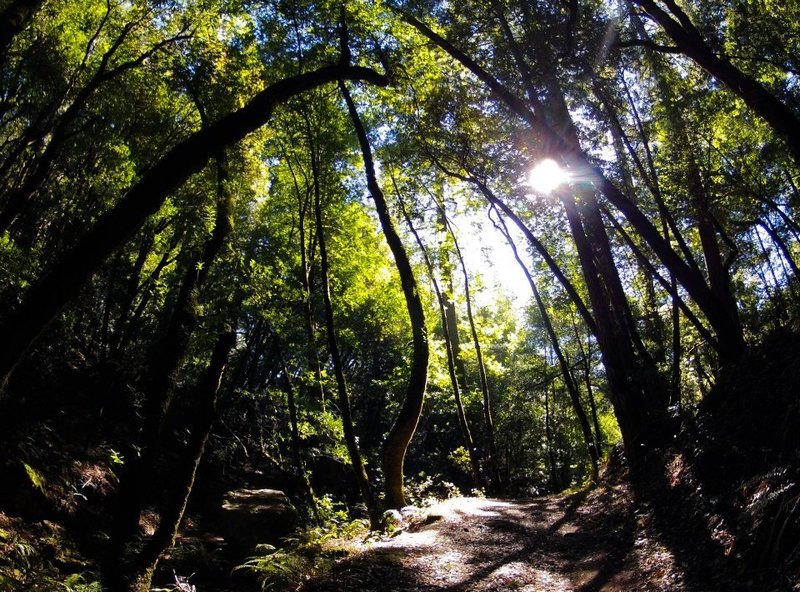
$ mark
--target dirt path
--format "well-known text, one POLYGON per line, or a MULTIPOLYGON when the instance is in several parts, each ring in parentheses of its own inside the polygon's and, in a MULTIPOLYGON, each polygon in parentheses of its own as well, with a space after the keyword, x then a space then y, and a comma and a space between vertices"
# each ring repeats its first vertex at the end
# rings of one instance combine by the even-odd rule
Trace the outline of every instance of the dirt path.
POLYGON ((602 511, 596 504, 587 504, 579 497, 567 498, 554 496, 519 502, 474 498, 455 498, 428 509, 428 524, 423 523, 390 539, 374 543, 362 553, 339 563, 332 572, 320 580, 310 582, 302 589, 307 592, 487 591, 557 592, 624 591, 687 591, 682 575, 669 551, 647 535, 635 512, 622 519, 607 520, 595 514, 602 511))

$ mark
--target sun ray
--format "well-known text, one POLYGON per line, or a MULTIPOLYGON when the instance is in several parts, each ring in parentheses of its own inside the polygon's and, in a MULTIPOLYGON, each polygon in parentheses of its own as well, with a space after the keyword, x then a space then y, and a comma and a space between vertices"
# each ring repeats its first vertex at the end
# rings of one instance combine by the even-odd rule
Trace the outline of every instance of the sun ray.
POLYGON ((559 186, 568 182, 570 178, 570 174, 552 159, 544 159, 535 165, 528 174, 528 183, 530 187, 536 191, 547 195, 559 186))

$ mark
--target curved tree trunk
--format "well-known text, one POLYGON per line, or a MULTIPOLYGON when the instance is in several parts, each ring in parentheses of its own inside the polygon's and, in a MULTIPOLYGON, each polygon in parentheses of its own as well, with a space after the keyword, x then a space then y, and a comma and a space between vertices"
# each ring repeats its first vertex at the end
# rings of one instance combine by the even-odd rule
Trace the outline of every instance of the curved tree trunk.
POLYGON ((403 405, 384 443, 383 456, 383 467, 385 479, 385 503, 388 508, 399 508, 406 505, 403 483, 403 467, 406 451, 416 429, 422 409, 427 378, 429 350, 424 311, 410 261, 392 220, 387 204, 376 178, 372 155, 366 133, 355 106, 344 84, 339 84, 348 107, 361 148, 369 190, 375 204, 383 232, 394 258, 399 274, 412 328, 413 349, 409 380, 403 405))
POLYGON ((269 121, 276 107, 297 94, 339 79, 358 79, 381 85, 387 84, 385 77, 366 67, 327 66, 317 70, 278 81, 259 93, 243 107, 221 118, 206 128, 196 132, 175 146, 132 186, 115 207, 105 214, 80 238, 75 246, 61 257, 46 275, 42 277, 27 290, 20 305, 0 326, 0 394, 4 390, 15 367, 65 305, 77 297, 81 289, 108 257, 131 237, 144 223, 146 219, 160 208, 166 198, 181 186, 191 175, 200 171, 219 150, 240 140, 269 121))

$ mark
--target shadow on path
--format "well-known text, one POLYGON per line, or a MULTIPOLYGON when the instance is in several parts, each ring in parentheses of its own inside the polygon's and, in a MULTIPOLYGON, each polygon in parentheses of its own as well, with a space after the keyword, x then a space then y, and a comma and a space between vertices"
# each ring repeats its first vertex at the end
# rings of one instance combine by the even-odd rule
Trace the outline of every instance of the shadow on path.
POLYGON ((448 501, 432 510, 443 517, 437 522, 379 544, 365 553, 339 563, 330 574, 303 587, 304 592, 351 591, 447 591, 518 590, 528 592, 548 592, 659 589, 634 586, 642 577, 625 563, 635 543, 636 527, 633 511, 624 516, 614 516, 612 527, 604 528, 606 521, 589 519, 581 510, 587 494, 583 493, 567 498, 546 497, 517 502, 463 498, 448 501))

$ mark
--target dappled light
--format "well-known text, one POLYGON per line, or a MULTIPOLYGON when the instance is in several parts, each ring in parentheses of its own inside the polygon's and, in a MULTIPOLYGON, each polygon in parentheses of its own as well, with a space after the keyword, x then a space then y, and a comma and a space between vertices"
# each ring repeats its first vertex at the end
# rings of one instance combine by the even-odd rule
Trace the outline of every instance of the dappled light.
POLYGON ((0 9, 0 590, 75 592, 284 592, 591 592, 740 590, 789 592, 800 575, 800 193, 800 4, 714 0, 374 2, 180 0, 5 0, 0 9))
POLYGON ((364 592, 380 591, 383 582, 391 582, 395 590, 520 590, 528 592, 586 592, 590 590, 633 590, 647 582, 656 589, 670 590, 668 586, 683 584, 684 574, 670 553, 662 548, 651 532, 636 529, 631 507, 621 503, 607 509, 622 528, 610 532, 599 505, 602 495, 595 495, 581 512, 576 512, 576 505, 553 498, 500 503, 496 500, 471 501, 465 498, 455 498, 429 508, 426 512, 437 519, 409 525, 406 530, 388 540, 379 542, 337 566, 332 573, 306 586, 305 592, 332 592, 342 590, 364 592), (648 554, 658 554, 658 564, 649 561, 648 554))

